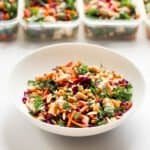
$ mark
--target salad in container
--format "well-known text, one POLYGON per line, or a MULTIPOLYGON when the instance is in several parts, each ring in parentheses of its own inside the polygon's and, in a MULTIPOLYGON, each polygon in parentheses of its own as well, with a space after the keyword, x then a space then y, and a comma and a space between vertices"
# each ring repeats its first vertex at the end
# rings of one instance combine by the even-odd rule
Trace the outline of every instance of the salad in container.
POLYGON ((85 33, 88 38, 112 39, 126 39, 131 40, 136 38, 136 34, 141 20, 139 9, 139 2, 138 2, 134 0, 83 0, 82 7, 83 5, 82 17, 83 17, 85 33))
POLYGON ((77 33, 79 20, 79 15, 77 7, 77 3, 79 3, 75 0, 28 0, 24 0, 22 4, 22 11, 23 9, 21 16, 21 26, 22 26, 26 36, 30 39, 51 39, 56 40, 60 39, 67 38, 75 37, 77 33))
POLYGON ((18 29, 18 0, 1 0, 0 3, 0 41, 11 40, 16 38, 18 29))
POLYGON ((150 40, 150 0, 144 0, 143 3, 144 1, 144 6, 145 10, 144 8, 145 12, 144 10, 145 14, 145 22, 146 28, 147 36, 150 40))

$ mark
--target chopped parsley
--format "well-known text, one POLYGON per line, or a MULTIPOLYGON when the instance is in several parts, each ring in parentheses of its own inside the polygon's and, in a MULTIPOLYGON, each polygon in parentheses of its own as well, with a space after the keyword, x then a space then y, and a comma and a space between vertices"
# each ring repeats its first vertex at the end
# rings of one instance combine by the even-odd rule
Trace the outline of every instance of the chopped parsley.
POLYGON ((80 117, 81 113, 80 112, 76 112, 73 118, 76 120, 80 117))
POLYGON ((61 120, 57 120, 59 121, 57 122, 59 126, 65 127, 63 126, 65 126, 65 122, 64 121, 60 119, 61 120))
POLYGON ((34 103, 33 104, 36 111, 38 111, 42 108, 44 104, 41 96, 34 96, 34 103))
POLYGON ((63 109, 68 110, 70 109, 70 106, 68 102, 65 102, 63 105, 63 109))
POLYGON ((123 101, 127 101, 131 100, 132 94, 132 85, 130 84, 126 87, 118 87, 113 90, 112 98, 118 99, 123 101))
POLYGON ((86 74, 88 71, 88 66, 83 64, 77 68, 78 75, 79 74, 83 75, 86 74))

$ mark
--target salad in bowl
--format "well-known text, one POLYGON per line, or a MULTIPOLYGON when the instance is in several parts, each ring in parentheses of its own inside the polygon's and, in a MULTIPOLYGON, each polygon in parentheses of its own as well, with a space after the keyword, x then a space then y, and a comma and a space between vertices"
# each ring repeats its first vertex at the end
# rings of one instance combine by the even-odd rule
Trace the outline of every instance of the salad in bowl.
POLYGON ((94 135, 109 131, 117 127, 125 121, 128 123, 127 118, 132 116, 133 112, 138 112, 142 105, 145 93, 145 81, 139 69, 128 59, 118 54, 103 47, 89 44, 79 43, 64 43, 44 47, 24 57, 15 67, 12 72, 9 84, 11 99, 14 103, 16 107, 23 115, 27 119, 39 128, 49 132, 61 135, 77 137, 94 135))
POLYGON ((120 119, 121 116, 132 107, 132 100, 131 102, 132 94, 132 87, 131 83, 126 80, 123 76, 113 71, 106 70, 103 66, 93 66, 87 65, 81 62, 69 62, 66 64, 58 66, 51 71, 47 73, 45 73, 41 76, 37 76, 34 80, 29 80, 27 89, 24 93, 23 102, 29 110, 29 113, 37 119, 38 119, 49 124, 62 126, 69 127, 76 127, 80 128, 89 127, 99 126, 110 122, 114 120, 120 119))

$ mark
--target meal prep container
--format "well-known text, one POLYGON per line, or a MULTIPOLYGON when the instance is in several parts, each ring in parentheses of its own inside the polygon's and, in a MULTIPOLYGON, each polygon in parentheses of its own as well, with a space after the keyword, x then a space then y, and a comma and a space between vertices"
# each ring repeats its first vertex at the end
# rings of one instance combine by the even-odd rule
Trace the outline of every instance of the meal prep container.
MULTIPOLYGON (((24 14, 25 2, 25 0, 23 0, 21 4, 20 3, 20 8, 22 11, 20 13, 20 24, 24 32, 26 38, 30 40, 36 40, 40 39, 44 40, 47 39, 56 40, 69 38, 75 38, 78 32, 77 33, 79 25, 80 13, 79 16, 77 19, 78 20, 68 21, 57 21, 56 23, 40 22, 34 23, 30 23, 26 22, 23 18, 24 14)), ((78 4, 79 6, 78 0, 77 1, 77 9, 78 13, 79 13, 78 9, 78 4)))
POLYGON ((150 40, 150 19, 146 19, 145 21, 145 25, 147 36, 150 40))
POLYGON ((18 0, 17 13, 17 17, 13 19, 10 20, 0 21, 0 41, 7 41, 11 40, 16 39, 18 30, 18 24, 19 10, 19 2, 18 0))
POLYGON ((83 0, 81 1, 80 2, 80 6, 82 7, 81 11, 82 9, 81 15, 84 25, 85 34, 87 38, 100 39, 111 39, 130 40, 134 40, 136 37, 137 33, 141 20, 141 16, 140 5, 139 1, 133 0, 133 2, 136 6, 137 11, 140 15, 140 17, 138 19, 134 20, 103 20, 97 19, 93 20, 93 19, 87 17, 85 13, 83 7, 84 9, 84 0, 83 0))
POLYGON ((143 12, 144 23, 146 31, 147 36, 150 40, 150 16, 147 15, 144 3, 144 0, 142 0, 142 5, 141 5, 143 12))

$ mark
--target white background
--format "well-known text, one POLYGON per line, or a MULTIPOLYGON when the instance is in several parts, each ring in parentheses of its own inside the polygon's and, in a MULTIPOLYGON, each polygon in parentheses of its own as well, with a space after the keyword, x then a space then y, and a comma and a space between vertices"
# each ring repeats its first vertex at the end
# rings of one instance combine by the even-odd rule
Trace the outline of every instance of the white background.
MULTIPOLYGON (((91 137, 81 138, 72 138, 55 135, 42 131, 37 128, 33 126, 23 118, 22 114, 19 113, 13 105, 11 99, 9 99, 9 93, 7 90, 7 82, 9 84, 8 79, 11 71, 16 62, 26 55, 38 48, 45 45, 52 44, 52 42, 31 42, 24 40, 24 39, 21 33, 16 41, 10 42, 1 42, 0 45, 0 150, 149 150, 150 148, 150 98, 143 99, 143 106, 141 106, 141 110, 137 110, 136 114, 128 119, 126 122, 116 129, 104 134, 91 137)), ((136 41, 101 41, 97 42, 87 41, 83 38, 82 32, 77 40, 73 42, 89 42, 102 45, 110 48, 114 51, 121 53, 128 57, 134 62, 138 65, 144 75, 149 90, 150 76, 150 41, 146 37, 144 29, 141 27, 136 41)))

